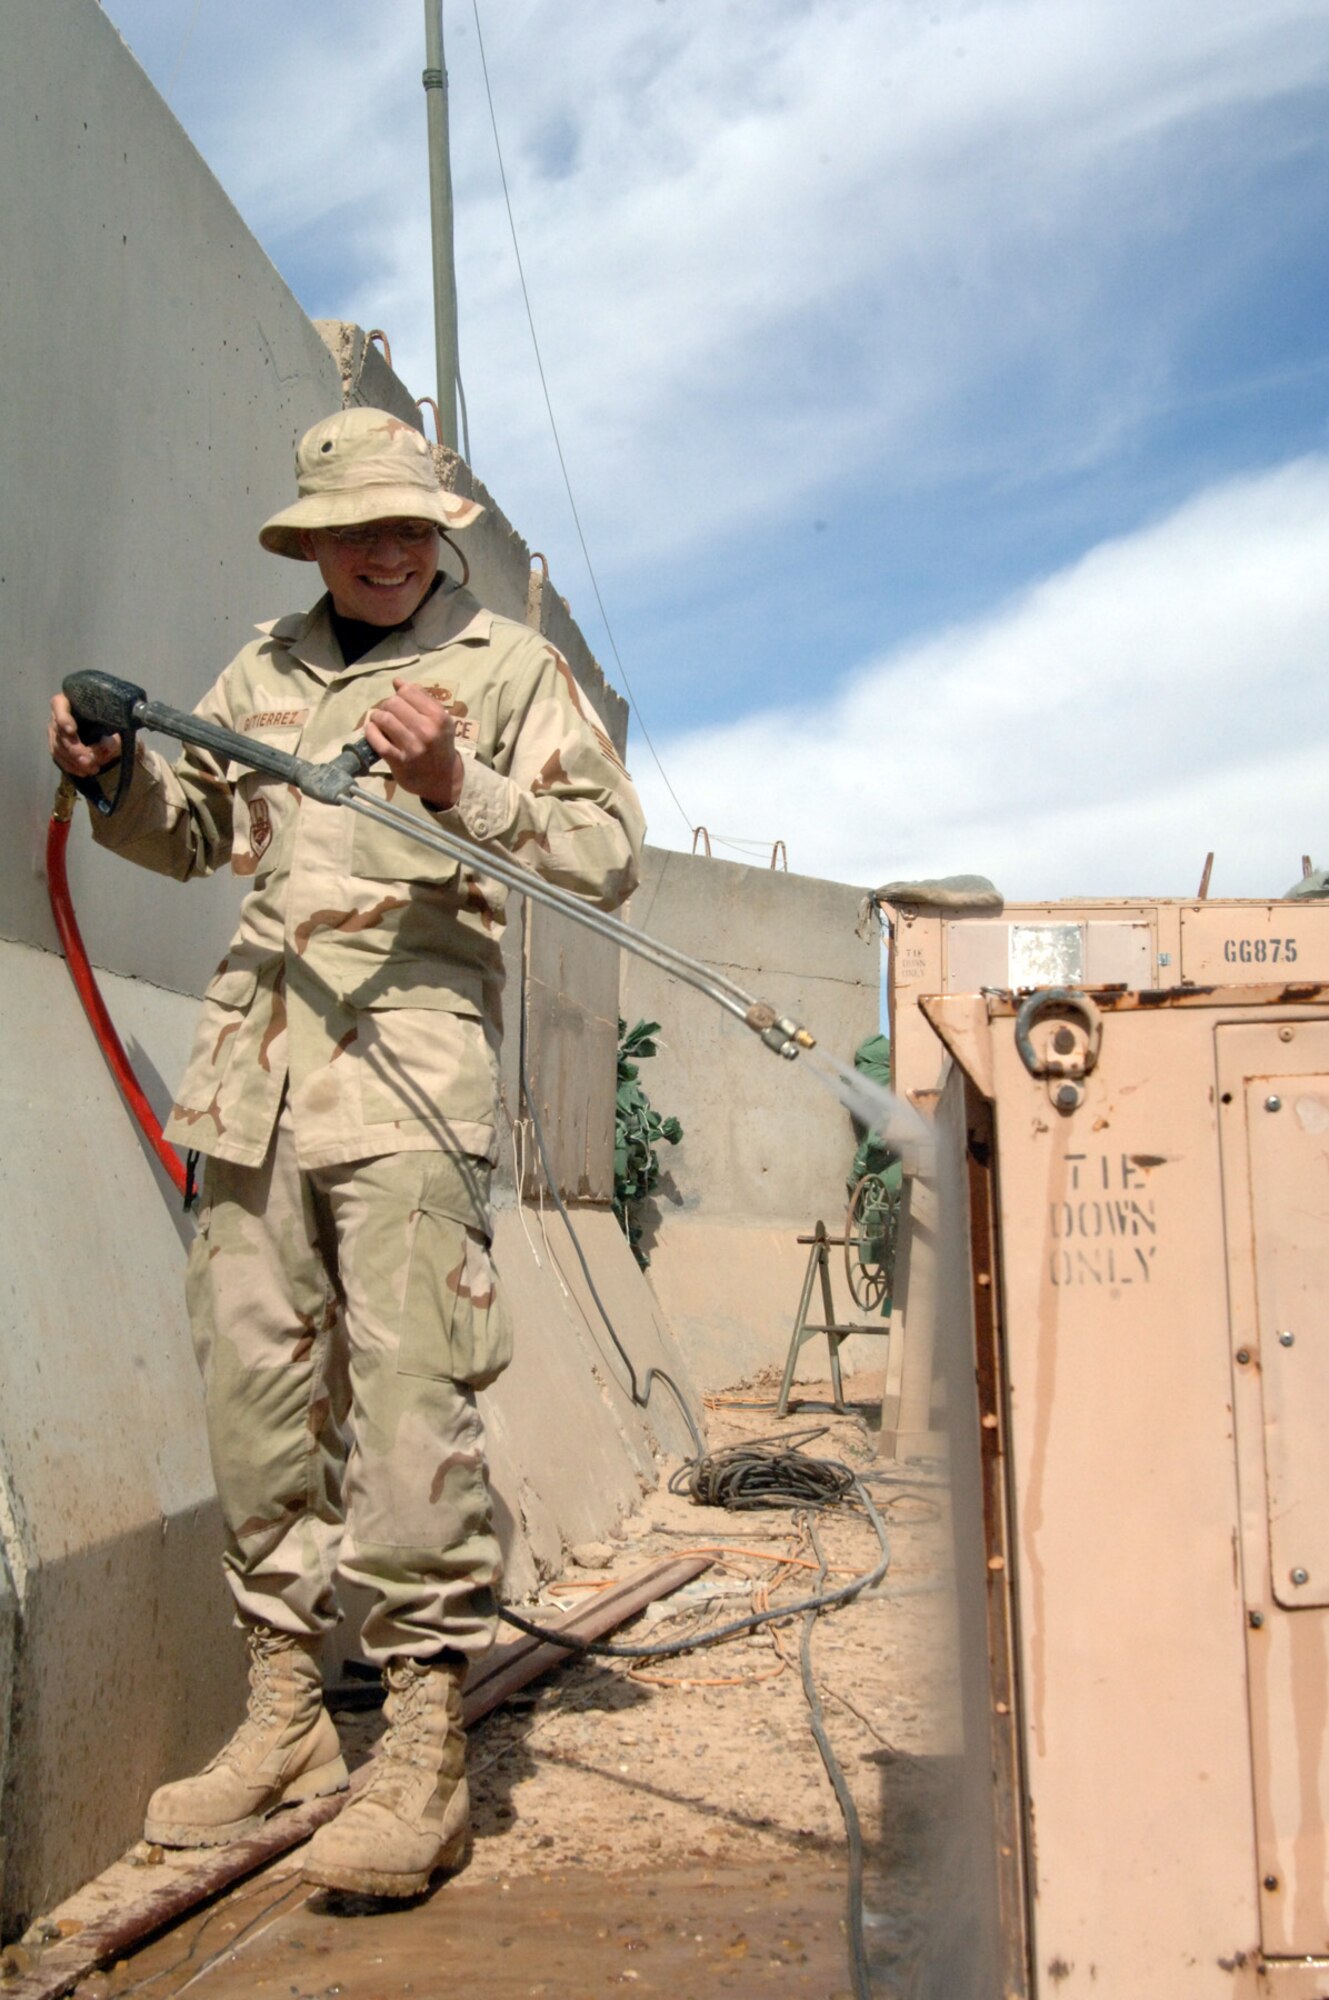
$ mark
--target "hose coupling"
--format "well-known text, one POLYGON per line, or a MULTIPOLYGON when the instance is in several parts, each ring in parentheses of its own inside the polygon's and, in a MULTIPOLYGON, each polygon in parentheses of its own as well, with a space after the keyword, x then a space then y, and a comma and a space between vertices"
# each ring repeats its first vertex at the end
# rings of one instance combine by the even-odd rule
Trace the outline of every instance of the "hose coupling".
POLYGON ((806 1028, 786 1017, 780 1017, 768 1003, 754 1002, 748 1009, 744 1017, 746 1023, 759 1037, 766 1046, 787 1060, 794 1060, 802 1049, 809 1049, 815 1046, 815 1038, 806 1028))

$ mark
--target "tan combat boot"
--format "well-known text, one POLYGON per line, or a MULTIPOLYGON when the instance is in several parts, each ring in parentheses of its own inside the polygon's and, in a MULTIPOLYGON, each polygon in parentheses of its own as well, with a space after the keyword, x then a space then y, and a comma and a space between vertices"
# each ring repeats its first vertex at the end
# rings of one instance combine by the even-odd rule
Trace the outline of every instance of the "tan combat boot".
POLYGON ((400 1659, 387 1667, 386 1729, 363 1789, 334 1820, 319 1829, 308 1847, 302 1872, 304 1881, 340 1891, 380 1897, 407 1897, 423 1892, 435 1870, 456 1867, 464 1855, 470 1826, 461 1697, 465 1665, 400 1659))
POLYGON ((250 1690, 247 1717, 236 1733, 200 1774, 159 1787, 149 1801, 145 1824, 145 1839, 167 1847, 220 1846, 254 1831, 276 1808, 345 1789, 349 1781, 334 1724, 325 1709, 315 1642, 298 1640, 261 1625, 248 1632, 250 1690))

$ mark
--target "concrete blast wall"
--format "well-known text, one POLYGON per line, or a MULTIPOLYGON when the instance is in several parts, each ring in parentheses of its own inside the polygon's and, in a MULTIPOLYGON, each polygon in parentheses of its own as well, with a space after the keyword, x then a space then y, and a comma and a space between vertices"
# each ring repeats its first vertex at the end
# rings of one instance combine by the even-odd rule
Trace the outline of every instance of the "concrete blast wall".
MULTIPOLYGON (((732 1017, 635 957, 623 958, 621 1009, 628 1026, 641 1017, 662 1023, 660 1054, 643 1065, 641 1081, 658 1112, 679 1116, 685 1135, 677 1149, 661 1145, 662 1179, 646 1211, 650 1282, 687 1356, 692 1379, 709 1389, 785 1359, 809 1253, 796 1239, 823 1218, 831 1235, 841 1234, 856 1136, 849 1115, 812 1079, 805 1061, 784 1062, 732 1017)), ((861 890, 778 871, 649 848, 643 883, 632 904, 632 922, 733 977, 739 985, 810 1027, 821 1045, 845 1062, 878 1024, 879 947, 854 935, 861 890)), ((845 1367, 883 1366, 882 1343, 854 1338, 843 1351, 845 1367)), ((827 1344, 819 1339, 806 1345, 799 1376, 825 1376, 827 1344)), ((840 1278, 835 1308, 846 1320, 858 1316, 840 1278)))
MULTIPOLYGON (((6 641, 6 728, 0 734, 0 1019, 4 1024, 0 1253, 8 1277, 0 1330, 0 1932, 6 1938, 135 1837, 147 1791, 213 1752, 240 1709, 240 1660, 217 1571, 220 1536, 179 1284, 188 1222, 174 1210, 93 1046, 56 950, 41 863, 54 782, 43 748, 47 699, 65 672, 95 664, 188 708, 261 619, 310 601, 312 573, 259 550, 257 523, 290 496, 292 446, 304 428, 348 397, 412 412, 412 399, 355 328, 313 327, 92 0, 13 0, 0 11, 0 255, 6 384, 6 473, 0 551, 6 641)), ((565 923, 510 924, 504 1098, 513 1122, 498 1243, 518 1325, 518 1361, 486 1401, 510 1587, 521 1592, 574 1540, 603 1533, 654 1476, 654 1451, 686 1442, 679 1413, 652 1405, 650 1425, 617 1385, 626 1379, 560 1221, 543 1230, 514 1204, 523 1048, 569 1195, 602 1203, 609 1186, 616 970, 611 953, 565 923)), ((237 897, 229 881, 185 890, 97 853, 76 821, 68 854, 75 903, 111 1008, 159 1113, 186 1057, 198 991, 229 937, 237 897)), ((518 537, 493 506, 469 541, 477 586, 490 603, 555 635, 621 743, 625 713, 518 537)), ((575 1216, 589 1264, 639 1374, 656 1361, 686 1376, 665 1323, 603 1206, 575 1216)))

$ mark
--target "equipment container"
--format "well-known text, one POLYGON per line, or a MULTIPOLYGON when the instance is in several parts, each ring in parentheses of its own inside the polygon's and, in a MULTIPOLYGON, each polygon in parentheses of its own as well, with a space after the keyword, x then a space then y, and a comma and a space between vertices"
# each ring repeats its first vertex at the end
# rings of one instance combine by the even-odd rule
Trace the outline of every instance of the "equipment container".
MULTIPOLYGON (((1202 2000, 1255 1995, 1305 2000, 1329 1997, 1329 989, 1284 982, 1252 986, 944 994, 918 1003, 949 1057, 937 1102, 936 1311, 954 1481, 966 1752, 964 1911, 953 1905, 920 1996, 1036 1996, 1048 2000, 1202 2000)), ((1275 903, 1263 928, 1244 905, 1236 933, 1222 905, 1178 911, 1185 962, 1223 967, 1232 936, 1271 939, 1300 938, 1309 910, 1275 903)))

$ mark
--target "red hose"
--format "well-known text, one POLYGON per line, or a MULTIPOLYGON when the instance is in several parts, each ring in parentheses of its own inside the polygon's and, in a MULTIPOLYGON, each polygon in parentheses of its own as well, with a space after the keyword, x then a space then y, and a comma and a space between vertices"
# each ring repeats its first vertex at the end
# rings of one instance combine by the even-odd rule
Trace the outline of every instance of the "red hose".
POLYGON ((72 980, 97 1041, 119 1087, 140 1128, 183 1200, 186 1189, 186 1169, 177 1151, 164 1138, 162 1126, 140 1086, 104 1002, 82 940, 69 891, 65 858, 73 800, 72 788, 60 787, 48 828, 46 866, 51 909, 72 980))

